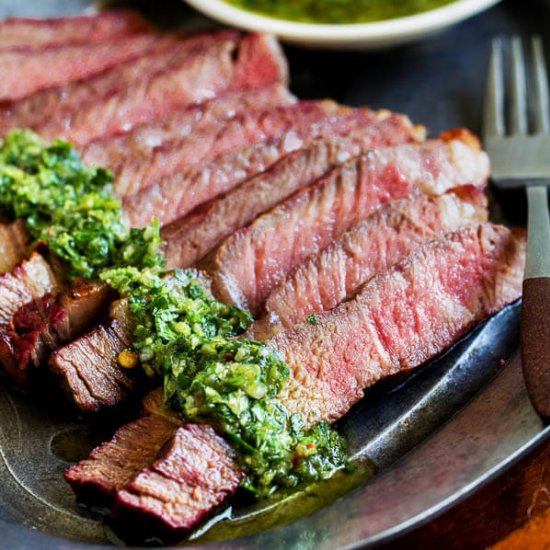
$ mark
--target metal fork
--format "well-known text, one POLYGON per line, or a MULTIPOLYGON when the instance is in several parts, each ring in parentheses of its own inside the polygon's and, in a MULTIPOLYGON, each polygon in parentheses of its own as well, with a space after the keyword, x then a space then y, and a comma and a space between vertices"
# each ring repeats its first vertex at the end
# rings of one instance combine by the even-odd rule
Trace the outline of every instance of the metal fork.
POLYGON ((501 188, 526 186, 528 205, 528 232, 527 255, 523 286, 523 300, 521 316, 521 341, 523 370, 528 392, 536 410, 543 418, 550 418, 550 225, 547 188, 550 183, 550 125, 548 80, 541 37, 532 38, 531 64, 525 60, 521 39, 513 36, 509 45, 511 61, 509 83, 506 92, 504 68, 505 40, 495 39, 493 43, 484 110, 484 142, 492 163, 492 178, 495 185, 501 188), (530 66, 532 85, 528 94, 526 66, 530 66), (508 134, 505 122, 505 107, 508 103, 508 134), (529 110, 531 114, 531 132, 529 128, 529 110))

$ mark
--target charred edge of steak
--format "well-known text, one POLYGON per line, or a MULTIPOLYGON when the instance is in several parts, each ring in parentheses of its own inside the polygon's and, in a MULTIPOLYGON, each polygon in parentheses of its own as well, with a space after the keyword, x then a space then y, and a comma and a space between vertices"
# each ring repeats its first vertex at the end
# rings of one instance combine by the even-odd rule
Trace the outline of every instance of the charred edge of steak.
POLYGON ((235 493, 244 476, 237 462, 235 452, 209 425, 187 424, 175 432, 156 461, 142 470, 125 488, 118 492, 113 509, 114 516, 124 523, 143 526, 148 533, 164 533, 169 532, 173 535, 178 535, 193 528, 199 523, 227 498, 235 493))
POLYGON ((30 258, 15 266, 11 272, 0 275, 0 330, 5 330, 17 310, 25 304, 48 293, 56 294, 62 291, 64 283, 61 273, 38 252, 34 252, 30 258))
POLYGON ((20 385, 28 385, 33 368, 39 367, 45 360, 47 355, 61 345, 76 338, 91 326, 106 310, 109 303, 115 298, 115 293, 106 285, 77 280, 68 293, 56 297, 49 293, 26 304, 17 310, 4 333, 0 334, 0 360, 8 374, 20 385))
POLYGON ((78 463, 66 471, 64 476, 79 500, 87 502, 103 503, 110 504, 118 491, 122 489, 144 468, 149 466, 156 458, 161 449, 174 433, 178 426, 162 417, 155 415, 147 415, 118 429, 111 440, 94 449, 88 458, 78 463))
POLYGON ((131 332, 128 325, 123 321, 112 319, 109 323, 102 324, 70 343, 58 349, 52 354, 48 363, 49 368, 58 378, 67 396, 77 408, 85 412, 97 412, 104 408, 113 407, 126 400, 138 387, 138 379, 133 369, 129 370, 121 368, 116 361, 118 354, 129 346, 131 341, 131 332))

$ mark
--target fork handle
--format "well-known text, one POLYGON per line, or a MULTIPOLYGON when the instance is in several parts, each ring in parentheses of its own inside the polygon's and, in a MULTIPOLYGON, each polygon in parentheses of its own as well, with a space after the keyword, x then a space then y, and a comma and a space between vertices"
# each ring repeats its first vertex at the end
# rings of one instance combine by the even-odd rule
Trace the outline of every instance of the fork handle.
POLYGON ((521 343, 523 368, 527 389, 534 407, 540 416, 550 420, 550 221, 548 206, 547 190, 545 186, 531 186, 527 188, 528 208, 528 233, 527 254, 522 303, 521 322, 521 343))

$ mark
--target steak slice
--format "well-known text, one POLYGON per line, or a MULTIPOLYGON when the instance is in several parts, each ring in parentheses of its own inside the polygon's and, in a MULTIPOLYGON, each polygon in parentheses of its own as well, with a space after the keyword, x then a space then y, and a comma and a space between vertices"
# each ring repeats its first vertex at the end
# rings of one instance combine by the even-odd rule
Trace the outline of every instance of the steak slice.
POLYGON ((48 362, 49 369, 58 377, 68 397, 77 408, 86 412, 95 412, 107 407, 112 407, 127 399, 136 388, 137 380, 127 369, 123 369, 117 362, 118 355, 130 345, 132 333, 125 301, 120 300, 111 306, 111 321, 99 325, 89 332, 53 352, 48 362))
POLYGON ((259 89, 244 90, 227 94, 216 99, 193 105, 171 113, 169 117, 139 125, 130 131, 120 136, 96 140, 87 145, 82 152, 84 162, 98 166, 108 166, 115 176, 118 189, 124 189, 121 183, 121 175, 128 163, 145 161, 159 145, 172 139, 187 137, 204 127, 230 119, 240 112, 249 112, 265 110, 279 106, 294 103, 295 99, 283 84, 275 84, 259 89))
MULTIPOLYGON (((282 134, 272 139, 252 145, 241 150, 221 155, 208 164, 192 167, 164 178, 158 183, 132 196, 125 197, 123 201, 124 212, 129 224, 145 225, 154 217, 158 217, 162 225, 182 217, 201 204, 233 188, 247 179, 264 171, 291 152, 297 150, 316 137, 345 135, 355 130, 371 124, 376 117, 375 113, 366 109, 350 110, 330 102, 323 102, 313 109, 311 104, 304 116, 297 117, 282 134), (324 113, 319 109, 321 105, 330 112, 324 113)), ((169 228, 162 233, 164 238, 170 240, 173 228, 169 228)), ((173 267, 180 267, 171 261, 175 258, 168 258, 168 263, 173 267)))
POLYGON ((96 44, 78 44, 59 47, 46 48, 38 51, 23 51, 17 50, 0 52, 0 73, 2 77, 0 84, 0 101, 17 100, 45 88, 62 85, 72 81, 88 78, 118 64, 125 62, 137 57, 149 48, 158 38, 153 34, 142 34, 140 35, 119 37, 96 44))
POLYGON ((15 222, 5 223, 0 223, 0 274, 10 272, 14 267, 25 259, 31 239, 25 228, 25 224, 23 220, 16 220, 15 222))
POLYGON ((145 31, 150 28, 146 22, 137 12, 126 10, 103 11, 97 15, 65 18, 45 19, 10 18, 0 22, 0 51, 14 49, 33 50, 48 47, 82 43, 90 44, 103 42, 113 38, 125 36, 145 31))
POLYGON ((127 485, 117 493, 113 513, 116 517, 128 519, 136 526, 135 520, 146 522, 148 526, 152 524, 163 530, 184 531, 196 526, 208 514, 228 497, 234 494, 244 477, 231 447, 209 425, 188 424, 178 428, 157 460, 143 470, 127 485))
POLYGON ((65 116, 49 120, 36 128, 37 132, 51 139, 60 135, 77 145, 81 146, 99 137, 125 132, 137 125, 154 119, 167 117, 174 111, 190 104, 214 98, 226 92, 250 88, 259 88, 286 80, 286 70, 283 56, 272 37, 251 35, 243 38, 239 43, 232 32, 221 32, 213 35, 201 35, 192 40, 201 42, 202 46, 191 55, 186 55, 166 68, 147 78, 134 82, 130 88, 124 87, 111 96, 92 103, 82 110, 70 113, 65 116), (268 55, 279 57, 275 60, 270 58, 264 61, 274 67, 274 71, 263 74, 262 80, 253 71, 258 57, 264 58, 268 55), (255 57, 243 54, 251 41, 258 45, 255 57), (241 77, 243 62, 251 71, 249 80, 241 77), (261 49, 263 43, 266 47, 261 49))
POLYGON ((63 135, 62 121, 71 122, 71 114, 93 103, 98 102, 114 94, 122 88, 128 88, 137 80, 148 79, 142 75, 153 75, 170 62, 183 48, 187 48, 183 41, 174 36, 165 36, 153 39, 148 49, 140 57, 112 67, 93 77, 40 91, 22 99, 4 104, 0 110, 0 129, 3 134, 13 128, 31 128, 36 129, 43 120, 58 119, 59 136, 63 135))
POLYGON ((160 416, 152 415, 147 415, 118 429, 111 440, 94 449, 88 458, 78 463, 65 472, 65 479, 70 485, 79 499, 109 501, 113 499, 118 491, 127 486, 142 469, 152 464, 162 448, 177 429, 179 425, 160 416))
POLYGON ((133 194, 161 181, 163 177, 178 173, 188 167, 207 163, 221 155, 240 150, 250 145, 275 138, 294 129, 308 128, 339 108, 327 102, 301 102, 296 104, 263 111, 241 112, 221 126, 218 121, 193 132, 190 136, 171 140, 153 149, 146 158, 132 158, 127 161, 118 175, 116 188, 118 193, 122 195, 133 194))
POLYGON ((62 284, 51 267, 41 254, 34 252, 30 258, 15 266, 11 272, 0 275, 0 330, 4 330, 18 309, 25 304, 48 293, 57 294, 62 288, 62 284))
POLYGON ((77 280, 68 292, 60 294, 56 297, 49 293, 24 305, 16 311, 11 321, 3 333, 0 333, 0 361, 4 368, 20 386, 28 385, 32 368, 37 368, 45 361, 47 354, 61 345, 70 341, 77 337, 90 327, 106 310, 114 297, 113 291, 106 285, 87 281, 77 280))
POLYGON ((402 262, 367 282, 353 298, 329 312, 319 314, 317 325, 304 322, 272 339, 268 345, 279 350, 290 367, 291 376, 279 397, 291 413, 301 413, 306 425, 339 419, 363 394, 363 389, 386 377, 417 367, 441 353, 473 326, 520 297, 525 257, 525 240, 523 234, 514 234, 505 227, 484 224, 476 227, 467 227, 419 247, 402 262))
POLYGON ((398 262, 420 244, 467 225, 477 225, 487 220, 487 200, 483 191, 477 188, 463 188, 457 193, 450 193, 437 197, 431 197, 421 194, 389 204, 381 208, 361 223, 351 228, 319 254, 312 257, 302 264, 272 292, 266 302, 263 318, 251 326, 246 336, 259 340, 267 340, 276 334, 295 325, 310 315, 332 309, 348 297, 364 282, 398 262))
POLYGON ((189 266, 197 262, 222 242, 224 238, 253 221, 257 216, 273 207, 297 191, 313 183, 332 168, 373 147, 423 139, 423 129, 413 126, 406 117, 382 111, 375 114, 374 120, 345 137, 325 137, 317 139, 285 157, 268 171, 257 175, 226 193, 200 206, 192 212, 164 229, 164 235, 167 239, 167 255, 171 265, 189 266))
POLYGON ((212 291, 218 299, 258 313, 272 290, 289 275, 292 270, 312 255, 321 251, 346 230, 367 217, 381 206, 391 201, 408 197, 417 189, 432 195, 441 194, 452 188, 464 185, 484 186, 488 176, 489 164, 486 154, 479 150, 479 145, 472 147, 469 133, 466 144, 462 139, 434 140, 419 144, 406 144, 374 150, 335 169, 312 186, 299 192, 230 237, 212 254, 205 266, 213 281, 212 291))

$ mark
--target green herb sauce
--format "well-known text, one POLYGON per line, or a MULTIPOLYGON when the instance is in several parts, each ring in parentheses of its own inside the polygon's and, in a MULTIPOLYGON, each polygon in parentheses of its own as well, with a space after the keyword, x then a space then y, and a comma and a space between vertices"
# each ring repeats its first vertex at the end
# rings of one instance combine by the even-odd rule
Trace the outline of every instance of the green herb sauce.
POLYGON ((130 309, 136 324, 134 349, 139 353, 141 364, 149 375, 163 376, 165 400, 188 420, 212 423, 239 451, 242 464, 249 474, 242 485, 258 496, 265 496, 282 487, 293 487, 302 482, 327 478, 346 463, 345 446, 338 433, 323 422, 306 431, 298 414, 291 415, 276 398, 289 376, 289 369, 277 352, 255 341, 232 338, 243 332, 252 320, 247 312, 222 304, 208 296, 191 274, 178 271, 163 277, 154 270, 138 270, 134 268, 119 268, 104 272, 100 277, 122 294, 129 296, 130 309))
POLYGON ((47 244, 49 249, 65 260, 69 267, 69 277, 96 278, 102 269, 116 265, 131 265, 141 267, 160 266, 164 262, 160 250, 161 241, 157 224, 145 229, 127 229, 122 221, 120 202, 112 195, 112 176, 106 168, 85 168, 73 146, 59 140, 47 148, 33 132, 16 131, 9 134, 0 148, 0 213, 11 218, 23 218, 32 237, 47 244))
POLYGON ((286 20, 310 23, 342 24, 372 22, 412 15, 440 7, 450 3, 456 0, 225 0, 229 3, 244 9, 277 18, 286 20))
POLYGON ((346 463, 345 445, 338 433, 324 422, 305 431, 300 416, 288 412, 277 397, 289 376, 289 369, 277 352, 256 341, 234 338, 243 333, 253 320, 249 313, 214 300, 194 277, 192 272, 165 272, 158 223, 144 229, 126 229, 121 217, 121 205, 112 192, 112 176, 107 169, 85 167, 71 144, 59 140, 47 148, 34 133, 17 131, 10 134, 0 146, 0 213, 15 218, 24 218, 33 238, 47 243, 50 250, 67 262, 70 277, 100 278, 127 297, 135 328, 133 351, 138 353, 141 364, 147 375, 163 379, 166 402, 188 420, 210 423, 234 445, 248 474, 242 486, 259 496, 267 496, 282 487, 293 487, 302 482, 328 478, 346 463))

